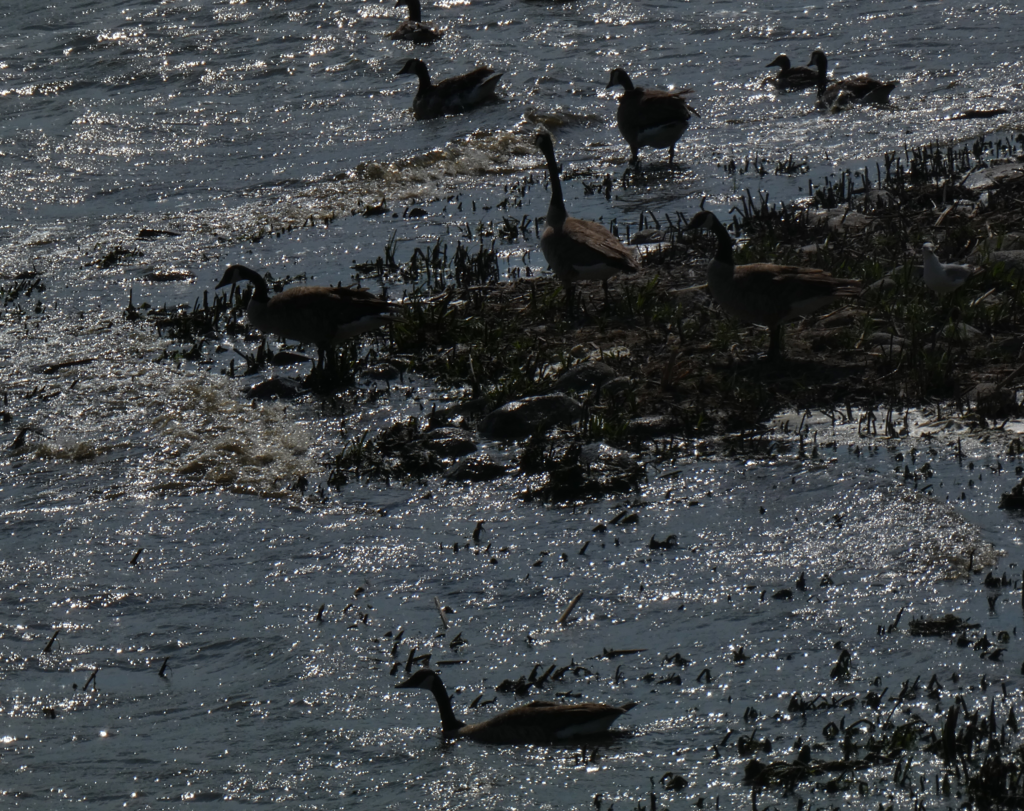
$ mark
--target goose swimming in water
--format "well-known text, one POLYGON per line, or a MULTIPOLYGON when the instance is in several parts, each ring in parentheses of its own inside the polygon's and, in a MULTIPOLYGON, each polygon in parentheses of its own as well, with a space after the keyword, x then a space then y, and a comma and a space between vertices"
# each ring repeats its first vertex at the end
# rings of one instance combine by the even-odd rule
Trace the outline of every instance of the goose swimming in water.
POLYGON ((938 294, 942 295, 953 292, 974 276, 983 271, 979 268, 960 264, 946 264, 941 262, 935 254, 933 244, 927 241, 922 247, 923 265, 923 278, 925 285, 938 294))
POLYGON ((562 704, 544 701, 537 701, 511 709, 480 723, 466 724, 455 716, 449 696, 437 672, 424 668, 399 685, 399 689, 425 689, 432 693, 440 711, 442 722, 442 734, 445 739, 466 738, 480 743, 512 745, 517 744, 542 744, 605 733, 616 719, 635 705, 633 701, 620 707, 597 703, 562 704))
POLYGON ((409 19, 402 22, 390 36, 391 39, 409 41, 415 44, 426 45, 431 44, 444 36, 443 32, 437 32, 421 20, 421 11, 420 0, 398 0, 396 7, 404 5, 408 7, 409 19))
POLYGON ((802 66, 793 67, 788 56, 783 54, 768 64, 768 67, 780 67, 779 73, 765 81, 774 83, 781 90, 801 89, 816 86, 819 81, 819 70, 815 68, 802 66))
POLYGON ((496 86, 502 75, 485 66, 481 66, 466 74, 445 79, 437 84, 432 84, 426 64, 419 59, 409 59, 397 75, 416 75, 419 80, 419 86, 412 105, 414 116, 418 119, 424 119, 463 112, 469 109, 495 99, 496 86))
POLYGON ((822 50, 818 49, 812 53, 810 64, 818 68, 817 86, 818 90, 818 107, 834 110, 842 109, 850 103, 872 103, 883 104, 888 103, 891 92, 900 83, 896 81, 884 82, 865 75, 855 76, 829 83, 827 74, 828 70, 827 56, 822 50))
POLYGON ((736 266, 734 261, 732 238, 725 227, 711 211, 699 211, 690 222, 688 229, 709 229, 717 238, 717 250, 707 269, 707 281, 709 292, 723 310, 739 320, 768 327, 770 331, 769 360, 780 358, 782 351, 782 327, 785 322, 810 313, 842 298, 858 296, 862 287, 859 281, 835 278, 820 269, 762 263, 736 266))
POLYGON ((687 129, 692 115, 701 116, 690 107, 684 97, 685 91, 673 92, 635 87, 624 69, 616 68, 611 71, 608 88, 618 85, 624 88, 623 94, 619 97, 616 118, 619 130, 631 149, 631 163, 637 163, 639 147, 669 148, 669 166, 673 163, 675 145, 687 129))
POLYGON ((364 289, 314 286, 292 287, 271 297, 267 281, 258 273, 244 265, 236 264, 228 267, 217 288, 248 282, 253 285, 253 291, 246 309, 247 318, 250 324, 261 332, 274 334, 284 339, 318 346, 318 366, 322 371, 327 353, 344 340, 395 321, 394 304, 377 298, 364 289))
POLYGON ((620 272, 632 273, 639 270, 635 254, 604 227, 596 222, 569 217, 565 207, 560 180, 560 175, 550 134, 542 130, 535 137, 535 144, 545 156, 550 178, 551 198, 545 219, 545 227, 540 240, 541 249, 554 274, 565 285, 567 313, 572 314, 575 282, 583 280, 601 280, 607 297, 607 279, 620 272))

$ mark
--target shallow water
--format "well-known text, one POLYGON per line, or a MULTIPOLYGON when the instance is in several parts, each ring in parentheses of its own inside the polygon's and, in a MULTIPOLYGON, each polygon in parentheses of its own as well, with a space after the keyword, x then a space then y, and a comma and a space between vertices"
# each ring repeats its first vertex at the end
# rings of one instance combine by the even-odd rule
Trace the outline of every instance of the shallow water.
MULTIPOLYGON (((348 280, 354 263, 375 260, 393 233, 402 259, 417 246, 476 239, 478 223, 542 215, 547 200, 530 134, 541 121, 554 128, 574 212, 634 224, 642 210, 690 215, 704 195, 724 211, 746 185, 718 165, 752 156, 808 161, 807 175, 759 179, 777 200, 805 193, 808 181, 908 144, 971 137, 994 123, 946 120, 961 108, 1011 107, 1000 128, 1021 127, 1019 11, 1014 4, 781 4, 769 11, 738 4, 448 2, 425 12, 449 33, 425 55, 439 76, 485 61, 505 71, 503 103, 441 121, 415 122, 407 112, 414 88, 393 75, 414 49, 382 38, 401 16, 389 3, 141 3, 129 6, 98 1, 30 11, 0 8, 0 267, 4 296, 0 386, 4 399, 0 696, 5 801, 23 809, 83 801, 143 809, 188 800, 282 801, 297 807, 592 808, 594 794, 631 808, 666 771, 686 775, 690 786, 659 801, 680 807, 717 799, 727 808, 749 801, 735 739, 757 727, 781 760, 844 712, 814 713, 809 729, 787 712, 790 694, 863 695, 875 677, 894 695, 905 680, 937 674, 946 693, 907 705, 936 727, 956 691, 980 707, 1002 686, 1019 705, 1018 578, 1021 520, 994 507, 1017 478, 1004 433, 977 438, 956 425, 920 424, 913 437, 887 441, 823 419, 803 430, 807 448, 780 427, 771 451, 743 464, 686 444, 677 465, 652 465, 640 492, 569 511, 522 502, 522 477, 468 488, 438 482, 325 486, 325 464, 359 433, 461 397, 410 375, 383 391, 373 382, 336 399, 251 404, 225 370, 246 342, 218 335, 197 361, 178 343, 122 316, 126 303, 193 304, 231 260, 327 283, 348 280), (500 681, 574 662, 585 668, 537 694, 639 704, 618 723, 625 733, 594 748, 441 746, 430 696, 394 691, 412 649, 439 663, 461 713, 472 721, 518 700, 505 693, 485 709, 465 710, 478 693, 491 700, 500 681), (627 150, 610 123, 615 96, 602 88, 615 63, 659 86, 692 86, 701 118, 679 144, 680 170, 663 171, 664 154, 648 153, 649 182, 622 187, 627 150), (902 81, 891 106, 826 117, 810 111, 810 96, 763 89, 764 67, 780 50, 800 59, 820 44, 840 75, 863 70, 902 81), (904 633, 909 616, 970 616, 992 640, 1007 631, 1003 659, 904 633), (995 567, 1016 582, 997 596, 964 568, 996 561, 987 544, 1004 554, 995 567), (853 682, 830 679, 840 645, 853 653, 853 682), (584 188, 611 173, 616 185, 611 201, 584 188), (585 595, 565 628, 556 619, 577 592, 585 595), (638 521, 594 532, 624 510, 638 521), (389 214, 350 215, 384 198, 389 214), (153 271, 181 273, 180 281, 148 282, 153 271), (444 633, 434 599, 453 609, 444 633), (929 460, 934 476, 904 480, 929 460), (143 226, 178 234, 139 239, 143 226), (902 608, 900 631, 879 636, 902 608), (675 549, 649 548, 674 533, 675 549), (604 650, 643 649, 608 659, 604 650)), ((531 227, 501 249, 509 270, 542 272, 531 227)), ((841 801, 875 807, 882 796, 848 787, 841 801)))

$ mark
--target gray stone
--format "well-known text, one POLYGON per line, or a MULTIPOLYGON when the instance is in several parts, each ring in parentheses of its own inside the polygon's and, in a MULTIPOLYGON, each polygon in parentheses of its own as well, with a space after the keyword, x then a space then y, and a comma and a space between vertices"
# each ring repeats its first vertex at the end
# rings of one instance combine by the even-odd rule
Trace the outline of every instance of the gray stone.
POLYGON ((490 481, 503 476, 507 473, 506 467, 485 453, 480 453, 471 456, 467 456, 455 462, 443 474, 443 478, 452 481, 471 481, 475 482, 490 481))
POLYGON ((598 361, 589 361, 577 365, 563 372, 554 383, 553 390, 563 392, 573 390, 579 391, 599 386, 612 379, 616 376, 615 370, 605 363, 598 361))
POLYGON ((678 426, 674 419, 666 415, 652 415, 633 419, 628 423, 626 433, 631 436, 640 439, 652 438, 672 434, 676 432, 678 426))
POLYGON ((507 440, 524 438, 558 424, 575 422, 583 413, 582 405, 565 394, 547 394, 511 402, 493 411, 481 420, 478 427, 479 433, 486 438, 507 440))
POLYGON ((448 426, 431 429, 424 436, 423 445, 426 449, 444 457, 452 458, 464 456, 477 451, 477 446, 471 433, 463 429, 448 426))

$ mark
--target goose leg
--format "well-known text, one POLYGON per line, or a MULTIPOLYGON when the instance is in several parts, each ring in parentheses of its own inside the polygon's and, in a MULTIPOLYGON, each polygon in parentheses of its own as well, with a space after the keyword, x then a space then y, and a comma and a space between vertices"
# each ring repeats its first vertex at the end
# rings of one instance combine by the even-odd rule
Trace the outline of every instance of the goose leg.
POLYGON ((672 167, 674 162, 674 143, 669 148, 669 166, 672 167))
POLYGON ((570 281, 565 284, 566 312, 566 318, 570 320, 572 319, 574 312, 574 293, 575 295, 574 287, 570 281))
POLYGON ((770 340, 767 359, 770 361, 778 360, 782 354, 782 331, 783 327, 780 323, 770 328, 770 340))

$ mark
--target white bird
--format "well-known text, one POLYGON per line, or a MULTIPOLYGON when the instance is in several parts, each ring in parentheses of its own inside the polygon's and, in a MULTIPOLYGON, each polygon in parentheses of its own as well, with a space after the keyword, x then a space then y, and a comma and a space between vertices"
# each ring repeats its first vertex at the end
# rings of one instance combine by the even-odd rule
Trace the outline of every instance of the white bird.
POLYGON ((929 242, 925 242, 922 247, 923 263, 923 279, 925 284, 936 293, 940 295, 951 293, 963 285, 967 280, 981 272, 979 268, 958 264, 945 264, 940 262, 934 251, 934 246, 929 242))

